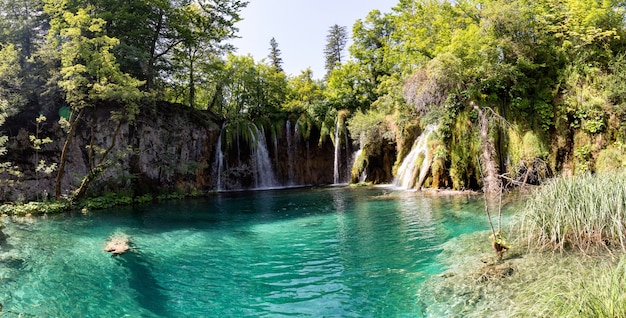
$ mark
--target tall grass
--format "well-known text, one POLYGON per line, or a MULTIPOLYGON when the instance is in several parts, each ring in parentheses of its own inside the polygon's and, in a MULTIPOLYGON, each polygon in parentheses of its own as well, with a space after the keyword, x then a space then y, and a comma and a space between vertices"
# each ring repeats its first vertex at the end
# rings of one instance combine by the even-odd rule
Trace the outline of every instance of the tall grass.
POLYGON ((537 274, 537 279, 527 284, 525 291, 515 297, 514 301, 516 307, 508 312, 515 317, 586 317, 603 318, 626 317, 626 295, 623 291, 626 281, 626 257, 622 256, 619 262, 592 261, 588 259, 584 260, 558 259, 553 266, 543 266, 544 272, 537 274))
POLYGON ((561 177, 553 180, 543 186, 531 195, 521 215, 520 222, 520 229, 522 236, 527 238, 529 245, 540 248, 551 247, 562 250, 569 247, 579 248, 583 251, 587 251, 590 247, 599 246, 610 248, 618 246, 626 252, 626 172, 616 172, 611 174, 586 174, 573 177, 561 177))

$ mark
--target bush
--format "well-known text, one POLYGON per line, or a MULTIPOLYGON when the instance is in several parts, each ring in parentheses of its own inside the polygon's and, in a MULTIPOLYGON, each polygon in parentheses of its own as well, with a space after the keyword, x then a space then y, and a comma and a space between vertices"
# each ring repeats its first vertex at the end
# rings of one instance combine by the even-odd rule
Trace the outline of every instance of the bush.
POLYGON ((597 157, 596 162, 595 168, 597 172, 611 172, 616 171, 624 166, 624 151, 619 147, 609 147, 599 152, 597 157))
POLYGON ((30 214, 35 215, 52 214, 56 214, 64 212, 69 209, 69 204, 66 202, 58 201, 53 202, 30 202, 23 204, 5 204, 0 206, 0 213, 10 215, 18 215, 18 216, 30 214))

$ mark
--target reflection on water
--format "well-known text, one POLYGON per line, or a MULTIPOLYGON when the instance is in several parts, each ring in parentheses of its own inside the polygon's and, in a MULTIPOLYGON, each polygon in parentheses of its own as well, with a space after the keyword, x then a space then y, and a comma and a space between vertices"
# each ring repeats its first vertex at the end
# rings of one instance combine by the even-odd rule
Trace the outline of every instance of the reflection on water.
POLYGON ((0 303, 4 305, 2 313, 15 312, 44 317, 120 316, 145 317, 231 317, 254 316, 375 317, 422 316, 417 293, 424 279, 443 270, 436 260, 442 243, 462 233, 488 229, 479 198, 434 198, 415 193, 396 192, 378 188, 334 188, 322 188, 218 194, 212 198, 116 209, 83 215, 56 217, 27 224, 8 223, 6 230, 10 249, 0 249, 0 303), (138 250, 113 258, 102 250, 106 239, 117 230, 130 235, 138 250))

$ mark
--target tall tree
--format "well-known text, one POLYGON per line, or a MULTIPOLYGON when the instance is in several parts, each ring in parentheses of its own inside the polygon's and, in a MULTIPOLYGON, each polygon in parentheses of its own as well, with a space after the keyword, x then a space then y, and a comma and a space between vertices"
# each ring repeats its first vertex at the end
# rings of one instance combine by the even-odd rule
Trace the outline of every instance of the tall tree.
POLYGON ((106 167, 106 157, 113 147, 121 126, 122 121, 132 119, 137 112, 136 101, 142 96, 138 88, 143 83, 120 70, 115 57, 111 51, 113 47, 119 44, 119 40, 110 37, 104 34, 105 21, 99 18, 93 18, 87 10, 81 8, 75 13, 68 11, 64 1, 47 0, 46 9, 52 17, 47 46, 60 47, 59 56, 61 64, 60 74, 63 78, 58 84, 65 94, 65 99, 72 111, 69 121, 69 130, 62 150, 55 187, 55 194, 58 199, 61 195, 61 184, 65 170, 69 148, 77 127, 84 112, 87 107, 92 107, 101 102, 115 102, 124 105, 123 109, 112 114, 112 119, 117 120, 119 124, 112 137, 112 143, 102 154, 97 166, 84 179, 79 189, 73 195, 80 196, 84 194, 87 186, 92 179, 106 167))
MULTIPOLYGON (((19 87, 20 81, 18 76, 20 72, 18 51, 10 44, 3 45, 0 42, 0 128, 4 123, 6 118, 11 114, 15 113, 15 103, 19 103, 20 96, 16 95, 16 91, 19 87)), ((0 160, 0 187, 0 191, 4 189, 4 185, 11 186, 14 182, 13 177, 18 176, 20 171, 11 163, 0 160)), ((5 145, 8 139, 7 136, 0 134, 0 157, 4 156, 7 152, 5 145)))
POLYGON ((335 69, 343 62, 344 58, 345 47, 347 43, 348 39, 347 27, 336 25, 331 26, 328 33, 326 37, 327 42, 324 50, 325 60, 326 77, 328 78, 331 71, 335 69))
MULTIPOLYGON (((120 45, 113 49, 123 68, 136 78, 146 81, 145 90, 152 90, 156 85, 165 83, 170 80, 173 72, 185 70, 186 75, 185 86, 193 82, 193 72, 198 69, 200 50, 219 55, 231 47, 226 41, 233 38, 238 30, 234 24, 240 20, 239 11, 247 5, 247 1, 239 0, 156 0, 152 1, 138 0, 80 0, 77 7, 84 6, 86 2, 94 4, 96 17, 102 18, 107 22, 105 27, 106 35, 120 39, 120 45), (178 63, 182 57, 187 57, 184 64, 178 63)), ((187 89, 194 90, 193 85, 187 89)))
POLYGON ((45 40, 45 36, 48 22, 48 18, 43 9, 43 0, 0 0, 0 42, 13 44, 19 55, 18 63, 20 63, 22 84, 20 88, 21 94, 24 98, 31 102, 38 100, 37 95, 41 92, 41 88, 45 82, 44 78, 38 77, 39 69, 35 59, 32 58, 45 40))
POLYGON ((268 56, 270 63, 271 66, 278 72, 283 72, 282 63, 283 65, 283 60, 281 56, 281 51, 278 47, 278 43, 274 37, 270 40, 270 52, 268 56))
POLYGON ((178 73, 186 77, 189 105, 195 108, 197 98, 196 87, 203 75, 203 71, 216 62, 214 56, 220 56, 232 50, 232 46, 224 41, 234 38, 237 30, 234 24, 240 20, 239 10, 245 6, 247 2, 231 0, 204 0, 191 3, 182 8, 178 16, 179 24, 183 29, 179 30, 182 37, 182 42, 173 48, 173 57, 179 61, 178 73))

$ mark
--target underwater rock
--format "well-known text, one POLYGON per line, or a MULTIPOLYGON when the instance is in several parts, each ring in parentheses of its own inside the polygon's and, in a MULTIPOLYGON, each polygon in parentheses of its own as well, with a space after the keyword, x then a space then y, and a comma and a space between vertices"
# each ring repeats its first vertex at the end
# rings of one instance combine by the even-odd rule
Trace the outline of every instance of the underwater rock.
POLYGON ((104 249, 105 252, 110 252, 114 256, 120 255, 126 253, 131 249, 129 236, 125 235, 115 235, 110 238, 106 245, 104 249))

